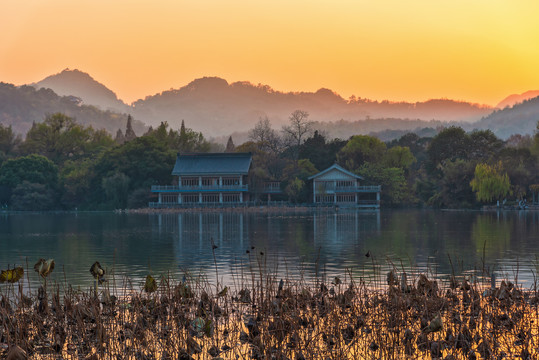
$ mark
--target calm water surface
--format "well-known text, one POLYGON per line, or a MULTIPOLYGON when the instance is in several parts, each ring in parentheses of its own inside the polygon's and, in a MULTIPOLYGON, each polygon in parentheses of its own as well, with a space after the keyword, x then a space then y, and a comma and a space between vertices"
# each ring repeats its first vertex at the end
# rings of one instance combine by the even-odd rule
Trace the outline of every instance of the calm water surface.
MULTIPOLYGON (((301 214, 207 213, 157 214, 145 215, 102 213, 45 214, 0 214, 0 269, 21 265, 31 267, 40 257, 56 259, 56 267, 50 278, 56 282, 86 289, 93 283, 88 268, 97 260, 110 271, 114 269, 117 281, 124 275, 131 277, 134 287, 140 287, 146 274, 172 276, 178 280, 185 273, 206 276, 212 283, 218 275, 220 281, 232 285, 240 279, 249 279, 262 268, 283 277, 296 279, 349 274, 375 284, 393 266, 408 272, 428 272, 443 279, 451 273, 473 275, 496 272, 499 278, 516 279, 527 287, 532 286, 539 267, 539 212, 483 212, 415 210, 383 210, 373 211, 310 212, 301 214), (212 253, 212 240, 218 247, 212 253)), ((33 286, 39 284, 37 274, 31 269, 29 276, 33 286)))

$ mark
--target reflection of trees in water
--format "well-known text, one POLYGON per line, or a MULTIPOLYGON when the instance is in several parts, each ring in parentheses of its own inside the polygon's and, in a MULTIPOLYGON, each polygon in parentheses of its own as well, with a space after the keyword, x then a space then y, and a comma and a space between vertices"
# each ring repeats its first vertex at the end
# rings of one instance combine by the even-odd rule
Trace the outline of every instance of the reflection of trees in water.
POLYGON ((502 257, 504 252, 509 250, 510 246, 513 224, 513 219, 504 217, 501 219, 495 214, 489 214, 491 213, 477 216, 473 225, 470 239, 474 245, 477 254, 483 254, 483 250, 487 260, 493 260, 502 257))
POLYGON ((363 269, 372 272, 372 259, 382 274, 392 267, 400 268, 431 269, 435 272, 449 274, 451 270, 448 254, 457 273, 482 267, 482 249, 486 238, 485 259, 488 267, 512 269, 518 262, 522 272, 536 270, 537 262, 532 263, 537 252, 536 238, 539 231, 539 212, 518 212, 494 213, 420 210, 340 211, 316 211, 300 214, 275 213, 269 214, 230 212, 134 215, 103 213, 9 215, 0 217, 0 242, 3 246, 0 256, 0 268, 6 268, 10 265, 24 265, 27 257, 30 264, 42 258, 55 258, 57 267, 52 277, 62 284, 64 268, 68 281, 76 285, 91 286, 92 280, 88 270, 94 260, 111 269, 114 263, 117 279, 126 274, 141 283, 150 270, 156 278, 169 274, 181 278, 183 269, 197 274, 203 271, 210 279, 215 273, 211 237, 218 247, 215 252, 220 275, 229 276, 233 270, 257 269, 260 261, 271 271, 276 270, 296 276, 302 271, 308 276, 313 276, 316 272, 342 275, 347 268, 359 275, 363 269), (367 250, 373 255, 365 258, 367 250))
POLYGON ((212 269, 213 263, 213 255, 209 246, 211 237, 219 247, 216 251, 218 266, 227 272, 231 262, 235 259, 244 263, 254 262, 258 266, 260 251, 265 254, 264 263, 271 269, 281 268, 296 273, 301 269, 314 272, 316 266, 342 267, 343 263, 357 261, 355 248, 357 243, 379 229, 379 213, 359 212, 352 211, 343 213, 314 212, 299 214, 276 213, 270 214, 216 213, 199 212, 157 216, 152 222, 159 231, 173 231, 178 240, 174 246, 178 263, 185 267, 212 269), (245 256, 248 249, 251 255, 245 256))

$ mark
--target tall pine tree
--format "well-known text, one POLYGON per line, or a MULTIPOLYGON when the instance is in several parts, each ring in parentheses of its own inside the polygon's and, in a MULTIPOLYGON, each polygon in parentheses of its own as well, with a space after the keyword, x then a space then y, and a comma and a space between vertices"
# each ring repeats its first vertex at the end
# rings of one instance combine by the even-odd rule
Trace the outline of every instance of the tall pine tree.
POLYGON ((225 151, 227 153, 234 152, 235 150, 235 146, 234 144, 231 136, 229 136, 229 139, 228 139, 225 151))
POLYGON ((130 141, 136 138, 137 137, 132 127, 132 119, 131 115, 128 115, 127 123, 126 127, 125 136, 125 141, 130 141))

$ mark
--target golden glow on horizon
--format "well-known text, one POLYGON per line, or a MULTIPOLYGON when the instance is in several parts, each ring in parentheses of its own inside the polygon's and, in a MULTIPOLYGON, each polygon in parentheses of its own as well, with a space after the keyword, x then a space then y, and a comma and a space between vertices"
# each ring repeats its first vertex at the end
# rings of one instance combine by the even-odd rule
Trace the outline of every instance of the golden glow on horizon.
POLYGON ((500 0, 450 1, 413 0, 405 2, 397 0, 337 0, 249 1, 245 0, 165 1, 120 0, 110 1, 24 0, 3 2, 0 7, 0 81, 21 84, 38 81, 67 67, 84 71, 117 93, 119 97, 128 102, 171 88, 178 88, 201 76, 219 76, 231 82, 243 80, 266 84, 283 91, 314 91, 322 87, 330 88, 346 98, 351 95, 379 100, 416 101, 442 97, 494 105, 508 95, 539 88, 539 21, 539 3, 535 0, 500 0))

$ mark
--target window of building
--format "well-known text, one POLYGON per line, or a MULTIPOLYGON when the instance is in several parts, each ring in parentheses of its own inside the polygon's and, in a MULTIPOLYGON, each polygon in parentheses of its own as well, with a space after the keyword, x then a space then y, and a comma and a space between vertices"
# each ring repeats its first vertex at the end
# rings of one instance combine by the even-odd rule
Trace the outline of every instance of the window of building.
POLYGON ((223 202, 229 203, 236 202, 240 202, 240 194, 223 194, 223 202))
POLYGON ((189 187, 193 187, 198 186, 199 179, 197 178, 199 177, 187 177, 183 178, 182 176, 181 181, 181 185, 184 186, 189 187))
POLYGON ((354 203, 355 201, 355 195, 353 194, 338 194, 337 197, 337 202, 340 203, 354 203))
POLYGON ((347 180, 345 181, 337 181, 337 187, 350 187, 354 186, 354 182, 352 181, 347 180))
POLYGON ((335 190, 334 182, 332 181, 317 181, 316 184, 316 188, 317 192, 319 192, 330 191, 335 190))
POLYGON ((224 186, 230 186, 239 185, 239 177, 224 177, 223 179, 222 177, 223 185, 224 186))
POLYGON ((174 195, 166 194, 168 195, 163 194, 161 199, 162 203, 177 203, 178 201, 178 195, 174 195))
POLYGON ((205 203, 218 203, 219 201, 219 194, 203 194, 202 197, 202 202, 205 203))
POLYGON ((185 203, 198 203, 199 201, 199 195, 197 194, 183 194, 182 197, 182 202, 185 203))
POLYGON ((333 195, 316 195, 316 202, 319 203, 332 203, 334 202, 334 198, 333 195))
POLYGON ((217 186, 219 182, 219 178, 209 177, 203 177, 202 180, 202 185, 205 186, 217 186))

